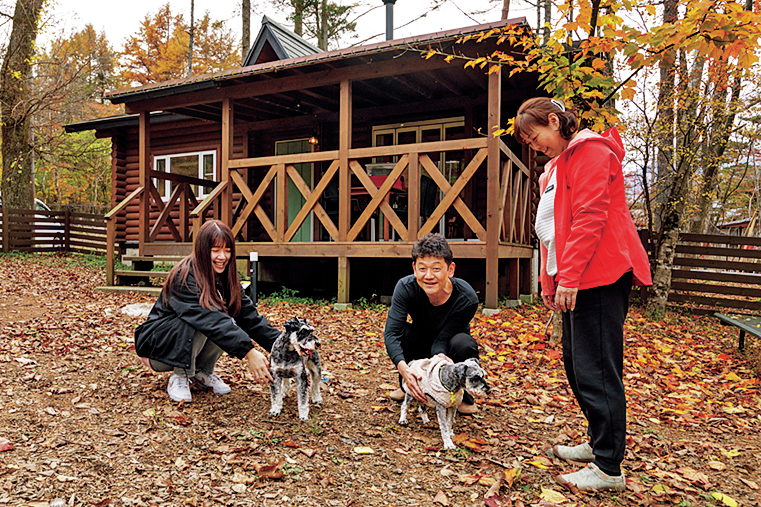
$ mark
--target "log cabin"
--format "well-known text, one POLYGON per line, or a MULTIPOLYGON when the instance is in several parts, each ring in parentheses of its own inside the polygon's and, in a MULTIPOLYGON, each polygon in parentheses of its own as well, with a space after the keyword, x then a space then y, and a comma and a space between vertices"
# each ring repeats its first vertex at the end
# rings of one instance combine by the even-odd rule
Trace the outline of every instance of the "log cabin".
POLYGON ((531 292, 534 257, 532 226, 536 203, 538 170, 532 153, 509 136, 490 135, 497 128, 504 127, 524 99, 541 94, 536 75, 464 67, 464 60, 424 57, 429 48, 474 57, 512 49, 493 38, 462 38, 527 22, 521 18, 324 52, 266 17, 258 36, 241 68, 109 92, 106 98, 125 107, 126 114, 67 125, 69 133, 92 129, 112 142, 112 209, 108 214, 108 284, 114 284, 114 256, 133 246, 142 260, 190 253, 194 232, 208 218, 221 219, 234 230, 238 257, 259 254, 259 280, 330 297, 343 304, 361 295, 390 295, 397 279, 411 272, 410 248, 416 239, 430 232, 440 232, 450 241, 457 265, 457 275, 471 282, 486 308, 497 308, 499 297, 514 299, 531 292))

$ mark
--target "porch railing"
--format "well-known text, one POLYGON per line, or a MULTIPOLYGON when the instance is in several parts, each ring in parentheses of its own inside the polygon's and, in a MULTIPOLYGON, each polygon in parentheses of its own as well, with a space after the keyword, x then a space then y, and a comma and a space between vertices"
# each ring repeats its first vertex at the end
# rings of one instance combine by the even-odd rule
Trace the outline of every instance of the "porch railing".
MULTIPOLYGON (((462 140, 357 149, 349 150, 349 169, 370 199, 355 221, 349 223, 345 241, 355 242, 374 214, 380 210, 401 241, 412 241, 434 230, 450 208, 454 208, 479 241, 486 241, 486 230, 473 211, 460 196, 487 157, 486 137, 462 140), (450 184, 432 159, 431 154, 469 150, 474 153, 455 182, 450 184), (421 193, 421 167, 441 192, 441 198, 432 213, 421 224, 418 205, 421 193), (360 159, 399 156, 398 160, 379 188, 375 185, 360 159), (392 188, 407 169, 408 215, 405 223, 390 203, 392 188)), ((233 216, 232 230, 236 236, 241 232, 253 213, 272 242, 290 242, 311 211, 335 242, 341 238, 339 224, 335 224, 321 204, 325 190, 337 174, 339 167, 338 151, 324 152, 229 160, 230 179, 219 183, 214 189, 191 213, 194 231, 203 224, 207 210, 214 204, 220 202, 223 191, 229 186, 235 186, 243 198, 233 216), (293 166, 299 164, 319 162, 330 164, 312 189, 293 166), (287 180, 292 182, 305 201, 289 225, 287 219, 287 180), (245 180, 243 170, 270 167, 257 187, 252 190, 245 180), (274 183, 276 200, 272 219, 261 205, 262 199, 274 183)), ((501 142, 502 172, 500 182, 501 241, 522 244, 530 244, 530 174, 528 168, 501 142)))

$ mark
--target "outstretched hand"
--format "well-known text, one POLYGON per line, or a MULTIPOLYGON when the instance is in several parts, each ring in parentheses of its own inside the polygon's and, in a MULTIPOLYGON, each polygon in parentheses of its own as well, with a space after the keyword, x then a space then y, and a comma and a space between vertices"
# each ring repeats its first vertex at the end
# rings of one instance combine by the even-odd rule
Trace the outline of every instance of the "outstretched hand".
POLYGON ((426 396, 417 382, 423 377, 414 373, 409 367, 405 361, 398 362, 397 368, 413 397, 419 402, 426 405, 427 401, 426 396))
POLYGON ((247 364, 249 370, 253 376, 255 382, 262 384, 266 384, 273 381, 272 377, 269 370, 269 363, 265 355, 255 349, 251 349, 246 355, 245 357, 247 364))

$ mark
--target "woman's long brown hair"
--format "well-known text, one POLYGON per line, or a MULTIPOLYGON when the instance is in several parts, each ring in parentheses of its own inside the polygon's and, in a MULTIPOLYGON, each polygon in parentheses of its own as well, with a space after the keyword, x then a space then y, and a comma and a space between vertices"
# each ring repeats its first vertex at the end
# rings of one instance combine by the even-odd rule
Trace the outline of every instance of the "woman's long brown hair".
POLYGON ((225 311, 232 317, 237 317, 241 307, 241 289, 235 265, 236 254, 234 237, 229 227, 222 222, 217 220, 207 222, 201 227, 195 240, 193 253, 185 258, 172 269, 164 285, 164 293, 165 301, 169 302, 174 281, 178 278, 181 284, 185 285, 190 270, 192 270, 200 294, 199 298, 201 306, 208 309, 216 308, 225 311), (218 275, 212 270, 211 251, 213 247, 219 247, 230 248, 231 256, 224 272, 218 275), (215 287, 217 275, 230 294, 230 300, 227 306, 215 287))

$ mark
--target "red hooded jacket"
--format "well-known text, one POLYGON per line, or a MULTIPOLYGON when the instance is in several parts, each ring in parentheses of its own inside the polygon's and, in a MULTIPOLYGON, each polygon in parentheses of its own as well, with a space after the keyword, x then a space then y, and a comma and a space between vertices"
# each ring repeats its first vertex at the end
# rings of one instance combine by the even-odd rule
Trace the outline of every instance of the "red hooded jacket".
POLYGON ((544 254, 541 265, 541 279, 543 294, 553 295, 558 285, 581 290, 613 284, 627 271, 632 271, 635 285, 652 285, 649 261, 630 214, 626 196, 621 162, 625 153, 618 131, 614 128, 600 134, 587 130, 579 132, 560 155, 549 162, 557 167, 557 185, 554 208, 555 233, 558 273, 554 278, 546 274, 546 258, 544 254))

